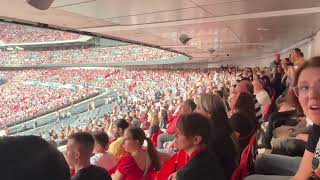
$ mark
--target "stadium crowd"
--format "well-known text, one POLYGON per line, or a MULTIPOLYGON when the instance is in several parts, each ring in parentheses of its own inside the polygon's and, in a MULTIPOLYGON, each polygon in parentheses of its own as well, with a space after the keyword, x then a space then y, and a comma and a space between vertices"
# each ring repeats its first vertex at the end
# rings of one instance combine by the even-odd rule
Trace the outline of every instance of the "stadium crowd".
POLYGON ((112 74, 117 72, 117 70, 100 70, 78 69, 50 69, 48 70, 31 70, 9 71, 2 71, 1 73, 6 82, 0 86, 1 93, 0 98, 0 123, 1 125, 7 122, 15 120, 58 107, 71 103, 86 96, 97 92, 104 87, 111 87, 113 80, 109 80, 108 77, 112 74), (55 86, 50 86, 50 83, 56 83, 55 86), (63 85, 69 85, 67 87, 63 85))
POLYGON ((125 45, 127 46, 107 47, 102 47, 80 48, 68 49, 60 50, 62 49, 39 50, 35 51, 19 50, 15 50, 11 51, 7 50, 0 51, 0 63, 8 65, 11 64, 67 64, 100 63, 123 62, 131 62, 164 59, 177 56, 179 56, 175 53, 169 52, 167 51, 149 47, 145 47, 138 45, 125 45))
MULTIPOLYGON (((66 127, 60 132, 50 131, 51 141, 54 145, 57 138, 67 141, 65 159, 61 159, 60 155, 54 151, 47 151, 50 145, 43 146, 39 151, 55 154, 60 169, 54 168, 55 174, 52 178, 57 179, 66 179, 71 175, 73 180, 92 179, 179 179, 248 179, 319 179, 319 155, 320 150, 318 146, 320 117, 319 112, 320 107, 319 80, 320 57, 314 57, 307 61, 303 60, 303 54, 300 49, 293 49, 288 59, 281 60, 277 53, 269 68, 252 68, 222 67, 203 71, 197 70, 176 71, 166 70, 122 70, 109 76, 116 81, 129 80, 116 86, 127 90, 124 94, 120 95, 111 112, 105 115, 105 119, 101 121, 95 119, 80 127, 66 127), (269 154, 256 154, 257 146, 273 150, 269 154)), ((32 137, 19 137, 25 140, 23 146, 34 143, 45 144, 40 138, 32 137), (27 138, 33 138, 38 139, 32 141, 27 138)), ((5 158, 3 164, 18 163, 24 163, 17 156, 17 160, 5 158)), ((6 144, 17 144, 19 140, 8 136, 6 144)), ((29 161, 42 161, 36 164, 44 163, 48 164, 45 158, 36 158, 29 161)), ((23 166, 5 166, 0 169, 16 169, 23 166)), ((4 177, 19 177, 19 173, 15 175, 5 174, 4 177)), ((40 166, 32 171, 41 172, 44 167, 40 166)), ((13 153, 1 146, 6 155, 13 153)), ((30 149, 30 154, 34 153, 35 149, 30 149)), ((42 173, 38 173, 39 180, 42 173)))
POLYGON ((0 30, 1 28, 0 37, 0 41, 4 42, 5 43, 21 43, 42 42, 59 41, 72 40, 79 39, 80 35, 78 34, 71 33, 57 30, 55 30, 40 28, 29 26, 18 24, 4 22, 0 22, 0 30))

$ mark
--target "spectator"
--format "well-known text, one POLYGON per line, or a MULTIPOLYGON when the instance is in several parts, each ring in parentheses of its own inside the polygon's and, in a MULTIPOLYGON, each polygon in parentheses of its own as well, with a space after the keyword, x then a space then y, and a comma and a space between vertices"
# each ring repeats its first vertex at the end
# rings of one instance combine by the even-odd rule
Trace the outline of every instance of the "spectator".
POLYGON ((64 158, 62 154, 53 146, 44 140, 39 137, 33 136, 18 136, 14 137, 0 137, 0 152, 1 166, 0 164, 1 179, 12 180, 45 180, 70 180, 70 170, 67 163, 64 158))
POLYGON ((188 99, 182 103, 181 103, 179 107, 173 116, 171 121, 168 125, 168 127, 166 131, 162 134, 158 136, 158 149, 162 149, 164 148, 163 145, 165 142, 172 141, 174 138, 174 134, 176 130, 176 124, 178 120, 180 115, 189 114, 194 111, 194 110, 196 107, 196 105, 193 100, 188 99))
POLYGON ((282 62, 281 64, 284 71, 284 73, 281 80, 282 84, 282 85, 286 90, 292 82, 292 80, 294 72, 294 67, 292 63, 291 63, 289 58, 285 58, 282 62))
POLYGON ((233 112, 232 116, 230 118, 231 125, 233 129, 235 132, 236 139, 238 140, 240 149, 240 154, 242 154, 242 152, 247 145, 252 134, 254 134, 258 126, 258 124, 256 120, 255 112, 253 99, 250 94, 244 93, 242 92, 234 97, 234 98, 230 104, 231 108, 233 112))
POLYGON ((320 104, 320 95, 318 89, 320 88, 319 84, 320 70, 320 57, 313 57, 297 69, 293 84, 295 97, 292 91, 288 94, 292 95, 295 104, 300 111, 303 111, 307 118, 309 118, 314 123, 310 134, 307 142, 306 149, 302 158, 291 157, 278 155, 265 155, 259 158, 255 162, 255 172, 259 174, 268 174, 281 175, 281 176, 255 175, 250 176, 245 180, 262 179, 271 180, 284 178, 289 179, 291 178, 295 180, 307 179, 311 176, 313 171, 313 167, 319 167, 319 151, 318 142, 320 134, 319 126, 320 122, 319 110, 320 104), (312 163, 315 162, 316 164, 312 163))
POLYGON ((265 91, 263 84, 264 84, 262 80, 254 80, 252 83, 254 87, 254 95, 255 95, 258 102, 261 106, 262 107, 262 111, 264 111, 268 106, 269 105, 271 104, 271 101, 269 96, 267 92, 268 91, 265 91))
POLYGON ((132 116, 128 115, 127 115, 126 118, 126 120, 131 127, 133 119, 132 116))
POLYGON ((272 75, 272 72, 279 67, 280 67, 281 63, 280 54, 275 54, 274 57, 274 61, 271 62, 269 68, 269 74, 272 75))
POLYGON ((304 58, 304 54, 303 53, 299 48, 294 48, 296 49, 293 49, 290 55, 290 59, 291 61, 294 65, 295 69, 296 69, 302 65, 304 64, 305 60, 302 58, 304 58))
POLYGON ((131 127, 127 129, 126 128, 124 136, 125 140, 124 145, 125 150, 130 154, 122 157, 119 161, 116 172, 112 176, 114 180, 123 179, 123 180, 136 179, 154 179, 156 171, 160 170, 160 164, 157 152, 151 140, 145 136, 145 134, 142 129, 135 127, 131 127), (145 140, 147 143, 147 150, 144 150, 142 146, 145 140))
POLYGON ((158 112, 154 111, 152 111, 149 113, 148 120, 150 122, 150 126, 148 131, 148 135, 147 135, 150 139, 151 137, 155 132, 160 131, 160 126, 159 128, 160 120, 158 116, 158 112))
POLYGON ((116 139, 110 145, 108 151, 109 152, 115 156, 119 159, 123 153, 124 149, 123 150, 122 146, 124 139, 123 137, 125 129, 126 129, 130 126, 129 125, 124 119, 119 119, 114 122, 114 125, 112 129, 114 135, 116 139))
POLYGON ((241 81, 237 84, 234 92, 236 93, 234 94, 240 94, 242 92, 247 93, 252 95, 255 105, 256 119, 258 122, 262 122, 263 120, 261 108, 261 106, 258 102, 254 94, 254 88, 251 82, 247 81, 248 80, 244 80, 242 81, 241 81))
POLYGON ((116 157, 110 153, 105 151, 108 149, 109 138, 107 134, 104 132, 96 132, 92 134, 95 142, 94 151, 93 149, 94 157, 93 155, 90 159, 90 163, 94 165, 96 165, 102 167, 108 171, 109 171, 116 166, 117 162, 116 157))
POLYGON ((225 96, 223 90, 218 90, 215 92, 218 96, 219 94, 219 96, 222 100, 225 106, 226 111, 228 112, 230 109, 229 105, 225 98, 225 96))
POLYGON ((275 98, 279 97, 283 92, 284 90, 282 84, 282 77, 284 73, 283 74, 283 69, 280 67, 279 66, 276 70, 275 68, 272 76, 271 81, 270 87, 271 86, 273 90, 274 88, 276 95, 275 93, 275 98))
POLYGON ((131 123, 132 126, 135 127, 140 127, 141 125, 141 124, 140 120, 136 117, 134 117, 131 123))
POLYGON ((175 141, 178 149, 182 149, 186 152, 188 157, 188 163, 171 176, 174 179, 181 179, 186 180, 201 179, 205 180, 208 179, 217 179, 222 180, 227 179, 214 154, 207 147, 211 137, 210 132, 212 129, 209 120, 204 116, 197 113, 193 113, 188 115, 183 115, 177 123, 177 131, 175 134, 175 141))
POLYGON ((213 152, 217 155, 220 166, 224 169, 226 177, 230 177, 233 171, 236 167, 238 163, 239 156, 238 147, 234 144, 235 140, 233 137, 233 131, 226 112, 225 107, 221 99, 218 95, 204 94, 198 99, 197 104, 197 108, 196 112, 197 112, 209 118, 212 124, 212 137, 210 141, 209 145, 213 152), (219 144, 219 146, 216 145, 219 144))
POLYGON ((159 115, 160 121, 159 125, 160 129, 165 129, 167 125, 168 121, 168 115, 166 110, 165 109, 161 109, 163 110, 160 110, 159 115))
POLYGON ((90 133, 82 132, 80 133, 76 133, 69 136, 67 145, 66 158, 70 166, 74 168, 75 172, 75 174, 72 178, 72 180, 88 180, 90 179, 101 180, 112 179, 106 170, 100 167, 93 165, 90 164, 90 158, 92 154, 92 152, 94 148, 94 139, 90 133))

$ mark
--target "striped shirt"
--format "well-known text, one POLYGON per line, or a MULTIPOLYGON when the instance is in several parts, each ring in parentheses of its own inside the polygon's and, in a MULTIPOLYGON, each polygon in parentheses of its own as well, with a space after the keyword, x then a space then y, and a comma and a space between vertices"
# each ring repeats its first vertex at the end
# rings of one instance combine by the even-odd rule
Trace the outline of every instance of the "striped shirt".
POLYGON ((256 118, 258 121, 260 123, 264 121, 263 118, 261 108, 261 106, 258 102, 255 95, 253 95, 253 99, 255 106, 256 118))

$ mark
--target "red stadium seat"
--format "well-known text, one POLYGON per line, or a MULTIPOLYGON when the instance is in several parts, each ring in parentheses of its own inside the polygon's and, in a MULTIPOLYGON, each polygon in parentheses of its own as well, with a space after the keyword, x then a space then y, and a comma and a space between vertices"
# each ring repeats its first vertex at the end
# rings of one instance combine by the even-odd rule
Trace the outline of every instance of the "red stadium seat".
POLYGON ((155 147, 157 147, 157 139, 159 135, 163 133, 161 130, 159 130, 155 132, 151 135, 151 139, 155 147))
POLYGON ((252 172, 253 164, 257 153, 256 138, 257 132, 255 132, 251 137, 248 144, 244 150, 241 156, 240 162, 239 166, 235 169, 230 179, 231 180, 242 180, 252 172))

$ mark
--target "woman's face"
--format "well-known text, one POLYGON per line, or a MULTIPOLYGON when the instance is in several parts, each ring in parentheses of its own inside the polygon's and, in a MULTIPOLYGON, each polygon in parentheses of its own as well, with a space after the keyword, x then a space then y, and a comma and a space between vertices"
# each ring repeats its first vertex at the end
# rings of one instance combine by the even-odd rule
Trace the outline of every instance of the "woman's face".
POLYGON ((238 100, 240 93, 234 93, 232 99, 231 97, 229 101, 229 105, 232 111, 233 110, 235 109, 235 106, 238 100))
POLYGON ((136 151, 137 151, 140 146, 138 140, 134 140, 132 137, 131 133, 130 132, 126 130, 124 133, 124 141, 123 146, 126 152, 132 153, 136 151))
POLYGON ((299 90, 299 95, 298 99, 306 117, 310 118, 315 124, 320 125, 320 68, 310 68, 302 71, 298 80, 297 86, 299 90))
POLYGON ((183 132, 179 129, 177 129, 175 134, 174 135, 175 142, 177 150, 178 149, 183 150, 187 150, 193 147, 192 139, 185 136, 183 132))

